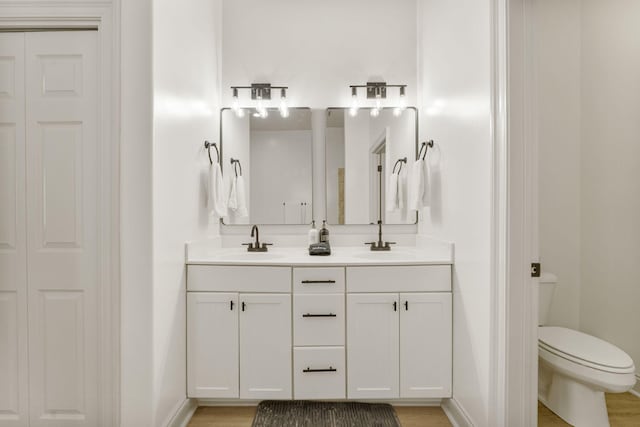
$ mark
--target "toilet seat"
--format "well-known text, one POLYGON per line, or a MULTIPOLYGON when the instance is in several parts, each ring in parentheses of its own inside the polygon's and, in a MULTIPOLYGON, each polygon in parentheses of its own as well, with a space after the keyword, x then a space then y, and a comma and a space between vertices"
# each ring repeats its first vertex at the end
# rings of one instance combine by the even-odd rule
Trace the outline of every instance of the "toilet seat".
POLYGON ((605 341, 587 334, 567 328, 557 327, 538 327, 539 347, 557 356, 580 365, 601 371, 611 373, 622 374, 635 373, 634 361, 623 350, 605 341))

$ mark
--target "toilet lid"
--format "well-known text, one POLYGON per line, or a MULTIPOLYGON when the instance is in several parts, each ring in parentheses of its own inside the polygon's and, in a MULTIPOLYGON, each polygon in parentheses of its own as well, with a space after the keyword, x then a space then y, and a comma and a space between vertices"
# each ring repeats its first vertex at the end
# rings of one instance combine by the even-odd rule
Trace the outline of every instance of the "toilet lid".
POLYGON ((631 371, 635 369, 632 359, 624 351, 613 345, 605 341, 587 334, 567 328, 559 327, 538 327, 539 344, 549 351, 557 354, 562 357, 568 358, 581 364, 602 370, 631 371))

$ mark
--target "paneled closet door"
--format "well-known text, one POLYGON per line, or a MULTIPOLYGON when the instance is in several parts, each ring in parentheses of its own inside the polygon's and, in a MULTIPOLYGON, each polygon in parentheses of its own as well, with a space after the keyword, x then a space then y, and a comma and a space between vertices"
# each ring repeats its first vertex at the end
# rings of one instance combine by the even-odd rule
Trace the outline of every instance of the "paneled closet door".
POLYGON ((7 427, 28 426, 27 350, 27 278, 25 228, 25 140, 24 47, 25 36, 21 33, 2 33, 0 37, 0 426, 7 427))
POLYGON ((25 34, 26 94, 26 142, 27 248, 28 267, 30 426, 97 426, 98 370, 98 292, 100 281, 98 269, 99 251, 99 163, 97 158, 98 132, 97 126, 98 102, 97 32, 34 32, 25 34))

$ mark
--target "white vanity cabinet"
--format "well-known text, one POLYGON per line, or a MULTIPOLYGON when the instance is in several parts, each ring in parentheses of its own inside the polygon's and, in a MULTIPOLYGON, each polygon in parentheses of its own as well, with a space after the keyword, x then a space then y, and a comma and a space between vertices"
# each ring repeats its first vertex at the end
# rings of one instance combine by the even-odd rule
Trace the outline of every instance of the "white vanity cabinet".
POLYGON ((283 264, 277 265, 187 265, 187 385, 189 397, 205 399, 435 399, 451 397, 452 363, 452 323, 451 264, 378 265, 336 264, 327 265, 283 264))
POLYGON ((450 397, 452 372, 452 309, 450 266, 427 266, 409 267, 399 266, 395 267, 347 267, 347 346, 348 398, 388 399, 401 398, 437 398, 450 397), (394 271, 400 280, 388 280, 394 271), (379 292, 384 289, 391 292, 379 292))
POLYGON ((193 265, 188 267, 187 280, 188 291, 187 300, 187 392, 189 397, 196 398, 286 399, 292 399, 291 294, 291 267, 252 267, 206 266, 193 265), (254 293, 258 288, 263 292, 254 293), (226 292, 233 289, 239 292, 226 292))

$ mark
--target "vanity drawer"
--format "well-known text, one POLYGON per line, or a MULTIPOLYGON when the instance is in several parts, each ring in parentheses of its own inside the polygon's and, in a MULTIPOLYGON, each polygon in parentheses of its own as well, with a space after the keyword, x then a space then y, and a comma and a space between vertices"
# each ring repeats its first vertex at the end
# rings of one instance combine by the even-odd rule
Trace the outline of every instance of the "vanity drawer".
POLYGON ((294 348, 294 399, 346 399, 345 351, 343 347, 305 347, 303 348, 294 348))
POLYGON ((303 294, 294 296, 293 318, 294 334, 294 346, 344 345, 345 337, 345 303, 344 294, 303 294))
POLYGON ((426 266, 383 266, 361 267, 347 267, 346 271, 348 292, 445 292, 451 291, 451 265, 428 265, 426 266))
POLYGON ((320 268, 293 268, 293 289, 294 293, 333 293, 344 292, 345 286, 345 273, 343 267, 324 267, 320 268))
POLYGON ((187 269, 187 291, 194 291, 252 292, 291 292, 291 267, 236 266, 190 265, 187 269))

